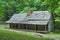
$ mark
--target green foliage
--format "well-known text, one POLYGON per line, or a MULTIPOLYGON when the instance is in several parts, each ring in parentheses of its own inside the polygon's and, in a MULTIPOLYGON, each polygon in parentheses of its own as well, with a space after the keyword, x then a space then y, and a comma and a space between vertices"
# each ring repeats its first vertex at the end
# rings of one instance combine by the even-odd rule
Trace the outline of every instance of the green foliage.
POLYGON ((59 23, 60 19, 60 0, 0 0, 0 17, 3 19, 7 20, 15 13, 23 13, 28 12, 26 11, 30 9, 31 10, 38 10, 36 11, 41 10, 44 11, 42 10, 47 10, 52 14, 53 18, 54 21, 58 21, 59 23))
POLYGON ((20 34, 15 32, 3 30, 0 30, 0 40, 51 40, 47 38, 40 38, 33 35, 29 35, 20 33, 20 34))

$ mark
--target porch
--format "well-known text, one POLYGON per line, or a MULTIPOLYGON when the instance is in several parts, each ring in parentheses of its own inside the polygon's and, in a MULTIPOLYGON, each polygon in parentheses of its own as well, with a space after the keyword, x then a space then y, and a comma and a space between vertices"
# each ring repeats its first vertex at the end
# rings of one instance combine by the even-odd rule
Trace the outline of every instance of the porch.
POLYGON ((26 24, 10 24, 10 28, 15 29, 23 30, 27 31, 36 32, 48 32, 48 25, 38 25, 26 24))

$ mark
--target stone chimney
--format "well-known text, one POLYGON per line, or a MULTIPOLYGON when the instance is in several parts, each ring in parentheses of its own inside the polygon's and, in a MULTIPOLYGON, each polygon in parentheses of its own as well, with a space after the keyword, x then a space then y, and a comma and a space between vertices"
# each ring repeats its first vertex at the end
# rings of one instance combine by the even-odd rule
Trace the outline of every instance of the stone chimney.
POLYGON ((30 16, 31 15, 33 11, 32 10, 28 10, 30 11, 27 11, 27 16, 30 16))

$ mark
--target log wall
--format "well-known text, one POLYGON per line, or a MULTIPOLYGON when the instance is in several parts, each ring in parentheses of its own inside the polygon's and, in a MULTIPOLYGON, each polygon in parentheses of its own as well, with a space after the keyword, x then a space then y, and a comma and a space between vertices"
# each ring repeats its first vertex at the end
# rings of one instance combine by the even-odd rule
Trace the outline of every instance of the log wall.
POLYGON ((48 26, 46 25, 37 25, 25 24, 10 24, 10 28, 16 29, 20 29, 31 30, 43 31, 48 31, 48 26))

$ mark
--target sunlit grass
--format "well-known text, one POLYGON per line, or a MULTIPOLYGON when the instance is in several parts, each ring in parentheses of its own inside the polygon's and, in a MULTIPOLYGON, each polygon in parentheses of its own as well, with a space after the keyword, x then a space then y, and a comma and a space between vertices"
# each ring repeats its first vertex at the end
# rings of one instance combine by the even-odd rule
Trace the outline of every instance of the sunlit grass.
POLYGON ((0 28, 8 28, 9 26, 9 24, 0 23, 0 28))
POLYGON ((59 38, 60 38, 60 33, 58 33, 52 32, 45 35, 53 37, 52 36, 59 38))
POLYGON ((4 30, 0 30, 0 40, 51 40, 46 38, 41 38, 31 35, 24 34, 20 33, 13 32, 4 30))

